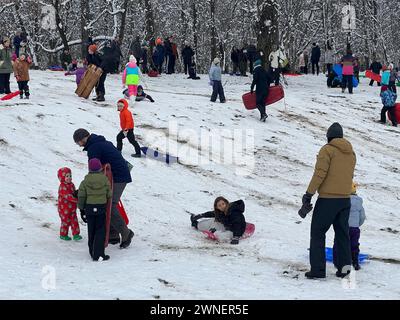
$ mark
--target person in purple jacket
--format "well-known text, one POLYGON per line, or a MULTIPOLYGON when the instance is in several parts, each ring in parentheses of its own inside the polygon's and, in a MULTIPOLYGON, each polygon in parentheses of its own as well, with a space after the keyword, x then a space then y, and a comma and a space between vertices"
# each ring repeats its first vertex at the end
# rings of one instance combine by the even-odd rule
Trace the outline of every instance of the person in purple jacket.
POLYGON ((72 71, 69 71, 65 73, 65 76, 70 75, 75 75, 76 77, 76 83, 78 87, 85 73, 87 68, 86 67, 80 59, 77 64, 77 66, 76 70, 72 71))

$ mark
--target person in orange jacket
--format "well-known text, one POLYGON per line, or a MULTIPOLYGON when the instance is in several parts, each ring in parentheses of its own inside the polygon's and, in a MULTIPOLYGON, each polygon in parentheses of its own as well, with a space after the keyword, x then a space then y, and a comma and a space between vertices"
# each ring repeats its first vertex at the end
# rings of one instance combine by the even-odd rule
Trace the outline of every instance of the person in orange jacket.
POLYGON ((134 132, 134 122, 132 114, 128 109, 128 102, 124 99, 120 99, 117 104, 118 111, 120 112, 120 122, 121 130, 117 136, 117 150, 122 151, 123 144, 122 141, 124 138, 128 138, 129 142, 135 147, 135 153, 131 155, 136 158, 141 158, 141 151, 140 146, 135 139, 134 132))

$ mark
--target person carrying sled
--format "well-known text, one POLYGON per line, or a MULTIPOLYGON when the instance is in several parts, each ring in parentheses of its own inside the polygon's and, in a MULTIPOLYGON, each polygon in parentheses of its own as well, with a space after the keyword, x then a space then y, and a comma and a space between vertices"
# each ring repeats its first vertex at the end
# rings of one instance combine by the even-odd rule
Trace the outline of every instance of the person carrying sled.
POLYGON ((225 103, 226 101, 222 84, 221 67, 219 66, 220 62, 220 58, 215 58, 211 66, 209 71, 209 75, 210 83, 212 83, 213 89, 213 90, 210 101, 212 102, 216 102, 217 97, 219 96, 220 103, 225 103))
POLYGON ((397 96, 397 94, 391 90, 388 86, 383 85, 381 88, 381 92, 380 94, 383 106, 381 110, 381 117, 379 121, 379 123, 385 124, 386 122, 386 112, 389 112, 392 123, 394 127, 397 127, 397 123, 395 111, 395 107, 397 96))
POLYGON ((140 146, 135 139, 134 132, 134 122, 132 114, 128 108, 128 101, 124 99, 120 99, 117 104, 118 111, 120 112, 120 122, 121 130, 117 136, 117 150, 122 151, 123 144, 122 142, 124 138, 128 138, 128 141, 134 146, 135 150, 135 154, 131 155, 136 158, 141 158, 141 151, 140 146))
POLYGON ((269 75, 266 71, 261 64, 261 60, 256 60, 254 63, 253 76, 253 80, 251 86, 251 93, 253 93, 254 87, 256 85, 256 104, 257 108, 260 112, 260 121, 265 122, 268 116, 266 113, 266 105, 265 101, 268 95, 269 89, 270 84, 272 80, 269 75))
POLYGON ((339 123, 333 123, 329 128, 326 135, 328 142, 320 149, 315 166, 314 173, 306 192, 302 198, 302 206, 298 213, 302 219, 312 210, 311 200, 317 189, 319 195, 313 213, 311 225, 310 258, 311 270, 304 275, 309 279, 326 278, 325 235, 333 223, 338 251, 336 276, 344 278, 351 271, 345 269, 351 267, 351 257, 349 233, 349 216, 351 204, 350 198, 352 187, 352 183, 356 161, 356 156, 350 142, 343 138, 343 129, 339 123))
POLYGON ((71 227, 72 231, 73 239, 76 241, 83 239, 80 235, 80 230, 76 213, 78 199, 77 198, 77 192, 74 185, 72 181, 72 174, 70 168, 64 167, 59 169, 57 175, 60 182, 58 193, 58 212, 61 220, 60 235, 61 240, 69 241, 72 239, 68 235, 69 228, 71 227))
POLYGON ((23 53, 21 53, 19 58, 13 63, 14 74, 18 84, 18 86, 20 93, 20 99, 23 99, 24 92, 25 94, 25 98, 29 100, 30 93, 28 83, 30 79, 29 76, 29 69, 32 62, 31 58, 28 55, 28 57, 23 53))
POLYGON ((129 100, 132 95, 134 100, 135 99, 137 95, 137 90, 140 79, 140 75, 141 73, 139 68, 136 63, 136 59, 132 54, 129 59, 129 62, 124 69, 122 77, 123 87, 127 86, 128 88, 128 98, 129 100))
POLYGON ((88 54, 86 59, 89 66, 91 64, 101 68, 103 72, 98 81, 96 85, 96 98, 92 99, 99 102, 104 101, 105 101, 105 83, 107 75, 107 73, 111 71, 110 66, 110 61, 108 61, 109 57, 105 56, 100 56, 100 55, 97 50, 97 45, 93 44, 88 47, 88 54))
POLYGON ((88 164, 89 172, 79 186, 78 197, 78 206, 80 210, 82 220, 87 223, 88 235, 88 241, 89 253, 93 260, 94 261, 98 261, 100 257, 104 260, 108 260, 111 256, 105 255, 106 219, 107 201, 112 198, 111 186, 107 176, 103 174, 101 161, 96 158, 90 159, 88 164))
POLYGON ((114 245, 120 243, 120 248, 127 248, 131 243, 134 233, 133 231, 129 229, 120 214, 117 205, 128 183, 132 182, 128 163, 123 157, 120 151, 109 141, 108 141, 102 136, 94 134, 90 134, 86 129, 80 128, 75 131, 73 135, 73 139, 76 144, 85 149, 82 150, 87 151, 88 159, 98 158, 103 165, 110 163, 113 180, 113 186, 112 205, 110 227, 109 243, 114 245))
MULTIPOLYGON (((352 264, 355 270, 360 270, 359 261, 359 251, 360 227, 364 222, 366 218, 362 198, 357 195, 357 185, 353 182, 352 186, 351 197, 351 205, 349 217, 349 235, 351 247, 352 264)), ((333 248, 333 262, 336 267, 337 265, 337 245, 335 240, 333 248)))
POLYGON ((245 205, 242 199, 231 203, 223 197, 217 197, 214 202, 214 210, 206 212, 205 213, 196 215, 192 214, 190 218, 191 220, 191 224, 194 228, 198 229, 198 224, 200 219, 205 218, 215 218, 215 220, 210 220, 211 224, 203 227, 210 231, 214 233, 218 230, 223 231, 227 230, 232 232, 233 236, 231 240, 231 244, 235 245, 239 243, 240 238, 245 231, 246 227, 246 223, 245 218, 243 214, 245 210, 245 205))

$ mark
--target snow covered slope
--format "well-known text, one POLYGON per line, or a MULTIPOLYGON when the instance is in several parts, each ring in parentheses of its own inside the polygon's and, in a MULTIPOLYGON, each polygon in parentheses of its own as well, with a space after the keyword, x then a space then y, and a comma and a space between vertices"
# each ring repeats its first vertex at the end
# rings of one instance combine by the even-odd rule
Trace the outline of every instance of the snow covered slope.
MULTIPOLYGON (((123 155, 135 166, 132 171, 133 183, 129 184, 122 198, 135 234, 131 247, 125 250, 110 245, 106 252, 111 256, 111 261, 94 263, 88 257, 86 225, 80 224, 84 241, 66 243, 58 239, 60 224, 56 206, 58 184, 57 169, 68 165, 72 170, 74 183, 77 187, 87 171, 87 156, 72 140, 73 130, 83 127, 114 142, 119 129, 119 117, 115 104, 122 94, 120 76, 109 75, 106 83, 107 103, 98 104, 75 97, 75 79, 57 72, 31 71, 31 100, 14 99, 0 104, 0 175, 1 179, 0 268, 0 298, 43 299, 347 299, 400 299, 399 247, 400 214, 399 129, 374 123, 381 109, 378 89, 369 87, 365 79, 352 96, 340 94, 340 89, 327 89, 324 75, 289 78, 285 101, 268 108, 269 117, 266 123, 260 123, 258 111, 246 111, 241 103, 241 95, 249 89, 251 78, 225 76, 223 81, 228 102, 223 104, 209 102, 210 89, 205 75, 198 81, 186 80, 183 75, 164 75, 160 78, 146 78, 148 91, 157 102, 141 102, 134 105, 135 132, 141 144, 165 150, 165 141, 177 141, 177 150, 183 163, 168 166, 150 159, 132 159, 133 147, 124 141, 123 155), (308 249, 311 215, 301 221, 297 214, 303 194, 312 175, 316 154, 325 141, 326 129, 335 121, 340 122, 357 155, 355 179, 359 184, 359 194, 363 197, 367 218, 361 234, 361 251, 382 259, 364 264, 353 280, 353 289, 346 289, 334 275, 334 267, 328 263, 327 281, 312 281, 304 279, 304 273, 308 268, 308 249), (211 209, 214 199, 221 194, 231 200, 244 199, 246 204, 246 219, 256 225, 256 234, 237 245, 211 242, 190 227, 189 212, 200 213, 211 209), (220 161, 216 146, 207 165, 207 146, 197 147, 200 136, 217 129, 226 140, 216 140, 228 149, 234 132, 248 136, 248 143, 254 138, 254 147, 245 163, 232 163, 227 152, 225 162, 220 161), (179 128, 169 132, 169 125, 179 128)), ((326 244, 331 246, 333 231, 329 230, 326 244)))

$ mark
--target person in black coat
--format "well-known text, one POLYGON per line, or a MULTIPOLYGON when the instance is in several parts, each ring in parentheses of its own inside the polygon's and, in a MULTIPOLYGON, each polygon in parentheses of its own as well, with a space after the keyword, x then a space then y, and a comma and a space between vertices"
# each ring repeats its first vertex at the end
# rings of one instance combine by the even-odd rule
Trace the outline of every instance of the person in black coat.
POLYGON ((250 73, 253 74, 253 69, 254 69, 253 65, 256 60, 255 58, 257 53, 257 50, 255 46, 253 45, 249 45, 247 48, 247 56, 249 61, 250 73))
POLYGON ((198 80, 201 78, 197 76, 196 67, 196 66, 195 62, 192 62, 191 66, 189 68, 189 75, 188 79, 198 80))
POLYGON ((192 63, 192 57, 194 56, 194 52, 191 47, 190 48, 189 42, 185 41, 185 47, 182 49, 181 54, 183 61, 185 74, 187 74, 190 67, 192 63))
MULTIPOLYGON (((378 75, 379 75, 382 68, 382 64, 374 59, 374 60, 370 66, 370 70, 374 73, 378 75)), ((373 86, 374 80, 371 79, 369 85, 372 86, 373 86)), ((381 83, 377 81, 378 86, 382 85, 381 84, 381 83)))
POLYGON ((251 86, 251 93, 253 93, 254 87, 256 85, 256 103, 257 107, 260 112, 260 121, 264 122, 268 116, 266 113, 266 106, 265 101, 268 95, 270 83, 273 81, 269 73, 263 68, 261 64, 261 60, 257 60, 254 62, 253 79, 251 86))
POLYGON ((231 53, 231 59, 233 67, 233 69, 232 71, 234 75, 236 74, 239 68, 239 54, 238 49, 235 48, 237 47, 233 47, 231 53))
MULTIPOLYGON (((214 202, 214 210, 206 212, 202 214, 196 215, 191 215, 191 223, 197 230, 198 220, 204 218, 215 218, 215 221, 220 223, 224 225, 225 229, 230 231, 234 234, 231 240, 231 244, 238 244, 240 238, 245 231, 246 227, 246 223, 245 218, 243 214, 245 210, 245 205, 242 199, 231 203, 223 197, 217 197, 214 202)), ((210 231, 215 233, 216 229, 215 228, 211 228, 210 231)))
POLYGON ((90 134, 86 129, 81 128, 74 131, 73 138, 75 143, 84 148, 83 151, 87 151, 88 160, 95 158, 99 159, 102 165, 110 163, 113 180, 113 187, 112 204, 109 243, 114 244, 121 242, 120 248, 125 248, 129 246, 134 235, 133 231, 129 229, 121 216, 117 207, 126 185, 132 181, 127 161, 123 157, 120 151, 114 146, 112 142, 108 141, 102 136, 94 134, 90 134))
POLYGON ((313 47, 311 53, 312 72, 314 75, 315 73, 315 67, 316 69, 317 75, 319 75, 319 62, 321 54, 320 48, 317 43, 313 43, 313 47))

